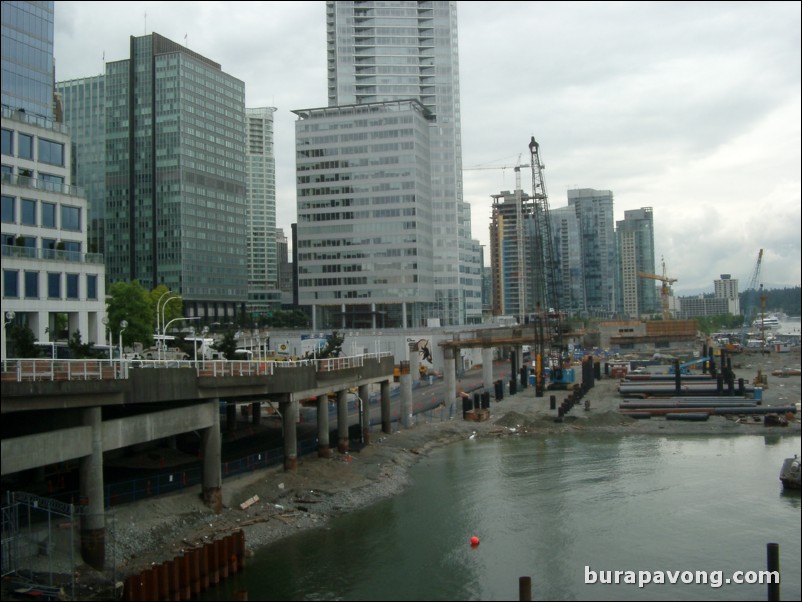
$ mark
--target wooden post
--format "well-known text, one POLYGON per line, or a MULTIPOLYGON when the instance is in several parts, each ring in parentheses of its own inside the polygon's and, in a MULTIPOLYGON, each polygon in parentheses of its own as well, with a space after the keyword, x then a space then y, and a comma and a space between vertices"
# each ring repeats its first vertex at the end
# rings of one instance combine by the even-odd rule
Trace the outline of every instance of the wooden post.
POLYGON ((519 601, 524 602, 531 602, 532 599, 531 594, 531 577, 527 576, 523 576, 519 578, 519 601))
MULTIPOLYGON (((779 555, 779 544, 775 543, 767 543, 767 569, 771 572, 775 572, 779 575, 780 570, 779 555)), ((779 578, 775 581, 770 574, 768 585, 767 584, 768 591, 767 593, 769 602, 778 602, 780 599, 780 587, 779 578)))

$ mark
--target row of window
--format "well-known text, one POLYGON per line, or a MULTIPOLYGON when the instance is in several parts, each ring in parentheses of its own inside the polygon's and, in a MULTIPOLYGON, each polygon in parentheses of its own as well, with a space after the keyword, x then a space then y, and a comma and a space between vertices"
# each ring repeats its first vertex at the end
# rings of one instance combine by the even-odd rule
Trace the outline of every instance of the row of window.
POLYGON ((44 228, 59 228, 65 230, 77 232, 81 232, 81 208, 74 206, 30 199, 20 198, 8 195, 2 195, 2 223, 30 226, 40 226, 44 228), (60 223, 56 220, 60 215, 60 223))
POLYGON ((65 165, 64 144, 9 129, 3 128, 1 140, 2 155, 13 156, 20 158, 62 167, 65 165), (35 147, 38 152, 34 155, 35 147), (15 142, 15 132, 16 134, 16 145, 15 142))
MULTIPOLYGON (((44 277, 46 289, 46 298, 52 300, 81 300, 80 281, 80 274, 73 273, 26 271, 3 269, 3 299, 13 298, 40 299, 42 281, 44 277)), ((98 274, 85 274, 85 300, 98 300, 98 274)))

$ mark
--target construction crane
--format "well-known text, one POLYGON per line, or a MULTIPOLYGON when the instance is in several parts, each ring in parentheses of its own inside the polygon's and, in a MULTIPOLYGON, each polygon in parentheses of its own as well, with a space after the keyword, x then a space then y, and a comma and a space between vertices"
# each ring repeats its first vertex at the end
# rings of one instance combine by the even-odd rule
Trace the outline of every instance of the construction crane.
POLYGON ((678 279, 666 276, 665 263, 666 262, 662 261, 662 276, 644 272, 639 272, 637 276, 644 278, 660 281, 662 283, 661 288, 661 299, 662 317, 664 321, 670 319, 669 303, 670 289, 670 285, 677 281, 678 279))
POLYGON ((759 300, 764 303, 761 289, 761 294, 758 293, 758 288, 762 289, 762 285, 759 282, 762 259, 764 249, 760 249, 758 255, 757 260, 748 284, 743 296, 743 306, 742 310, 744 318, 743 326, 740 333, 741 343, 746 346, 748 333, 756 317, 755 315, 759 300))

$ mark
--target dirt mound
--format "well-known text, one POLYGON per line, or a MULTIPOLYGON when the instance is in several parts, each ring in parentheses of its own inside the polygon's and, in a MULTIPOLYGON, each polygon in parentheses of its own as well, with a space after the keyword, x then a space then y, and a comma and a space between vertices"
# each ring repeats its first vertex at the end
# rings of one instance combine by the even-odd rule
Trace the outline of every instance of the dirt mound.
POLYGON ((587 413, 586 423, 590 426, 619 426, 632 424, 638 421, 637 419, 625 416, 615 411, 607 411, 596 413, 591 412, 587 413))

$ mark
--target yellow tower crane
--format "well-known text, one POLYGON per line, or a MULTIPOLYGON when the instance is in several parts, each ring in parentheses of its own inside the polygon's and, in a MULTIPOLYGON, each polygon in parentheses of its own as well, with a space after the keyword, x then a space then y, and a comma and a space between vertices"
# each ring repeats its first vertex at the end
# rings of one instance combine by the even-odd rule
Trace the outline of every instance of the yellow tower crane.
POLYGON ((670 285, 677 281, 678 279, 666 276, 665 271, 665 263, 663 260, 662 264, 663 270, 663 276, 639 271, 638 276, 644 278, 660 281, 662 283, 661 288, 661 298, 662 316, 663 320, 670 320, 669 301, 670 285))

